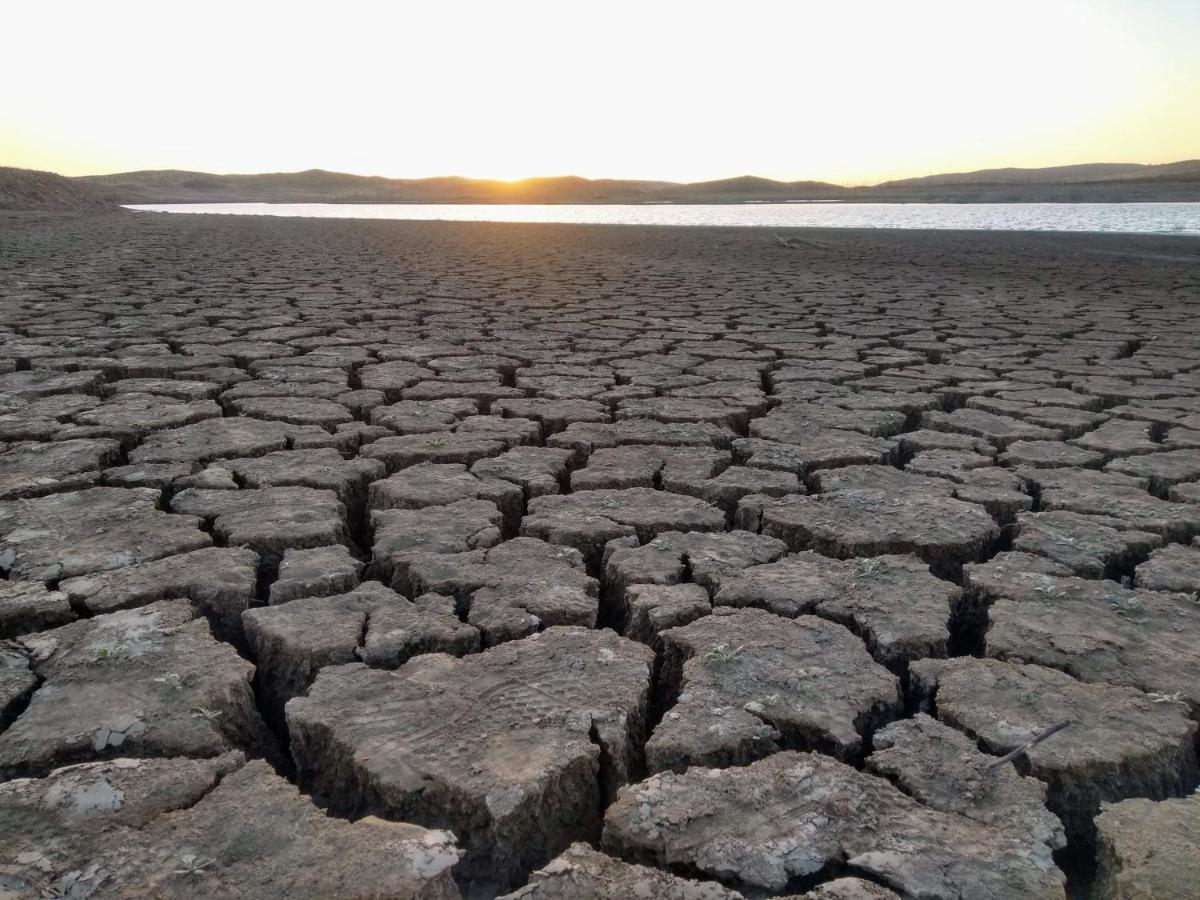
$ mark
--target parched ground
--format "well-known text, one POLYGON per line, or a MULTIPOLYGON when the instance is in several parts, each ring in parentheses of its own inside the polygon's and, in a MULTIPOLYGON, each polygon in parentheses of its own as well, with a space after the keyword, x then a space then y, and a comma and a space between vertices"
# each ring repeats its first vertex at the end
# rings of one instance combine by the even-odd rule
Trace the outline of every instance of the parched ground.
POLYGON ((1200 872, 1197 742, 1200 690, 1200 240, 1159 237, 906 232, 740 230, 383 222, 198 216, 29 214, 0 219, 0 818, 0 894, 17 897, 102 897, 943 898, 1188 897, 1200 872))

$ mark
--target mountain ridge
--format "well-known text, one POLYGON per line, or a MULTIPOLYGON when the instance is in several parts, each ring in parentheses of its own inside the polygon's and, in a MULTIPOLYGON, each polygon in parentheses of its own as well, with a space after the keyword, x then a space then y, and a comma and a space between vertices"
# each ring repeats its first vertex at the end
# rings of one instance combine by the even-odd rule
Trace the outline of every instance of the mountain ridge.
POLYGON ((849 187, 815 180, 783 181, 750 175, 691 183, 627 179, 589 179, 577 176, 549 176, 510 181, 449 176, 403 179, 335 172, 323 169, 253 174, 221 174, 180 170, 143 170, 105 175, 67 177, 45 172, 0 167, 0 209, 89 209, 113 205, 258 202, 277 203, 503 203, 522 204, 816 202, 1053 202, 1200 201, 1200 158, 1164 164, 1098 163, 1037 168, 998 168, 893 180, 870 186, 849 187))
POLYGON ((117 204, 209 202, 422 203, 704 203, 827 200, 858 202, 1101 201, 1163 199, 1200 200, 1200 159, 1167 164, 1099 163, 1031 169, 1015 168, 991 169, 894 180, 871 186, 850 187, 819 181, 783 181, 750 175, 694 183, 625 179, 589 179, 576 176, 548 176, 509 181, 448 176, 408 179, 356 175, 319 169, 255 174, 219 174, 178 170, 147 170, 96 176, 80 176, 72 180, 86 184, 117 204))

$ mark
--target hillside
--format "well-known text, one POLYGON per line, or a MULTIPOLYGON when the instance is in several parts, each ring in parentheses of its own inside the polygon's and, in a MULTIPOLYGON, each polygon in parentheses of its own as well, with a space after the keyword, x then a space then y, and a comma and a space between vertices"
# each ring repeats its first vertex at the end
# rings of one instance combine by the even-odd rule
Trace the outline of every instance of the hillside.
POLYGON ((133 172, 71 179, 118 204, 216 202, 407 203, 708 203, 815 201, 872 202, 1055 202, 1200 201, 1200 159, 1162 165, 1100 163, 1032 169, 1002 168, 889 181, 875 186, 850 188, 817 181, 786 182, 751 176, 685 184, 672 182, 582 178, 573 176, 532 178, 513 182, 457 177, 402 179, 353 175, 316 169, 293 173, 217 174, 171 170, 133 172))
POLYGON ((114 205, 91 186, 76 179, 67 178, 53 173, 5 167, 0 167, 0 211, 59 210, 85 210, 109 208, 114 205))

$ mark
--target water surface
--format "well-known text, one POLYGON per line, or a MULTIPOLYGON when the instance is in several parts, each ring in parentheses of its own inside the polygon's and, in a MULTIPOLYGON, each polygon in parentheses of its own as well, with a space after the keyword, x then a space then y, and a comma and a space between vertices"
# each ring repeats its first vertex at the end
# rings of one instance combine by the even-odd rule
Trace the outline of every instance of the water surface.
POLYGON ((1095 232, 1200 235, 1200 203, 981 203, 977 204, 761 203, 710 205, 670 205, 392 204, 191 203, 131 205, 131 209, 145 211, 302 217, 640 225, 940 229, 1095 232))

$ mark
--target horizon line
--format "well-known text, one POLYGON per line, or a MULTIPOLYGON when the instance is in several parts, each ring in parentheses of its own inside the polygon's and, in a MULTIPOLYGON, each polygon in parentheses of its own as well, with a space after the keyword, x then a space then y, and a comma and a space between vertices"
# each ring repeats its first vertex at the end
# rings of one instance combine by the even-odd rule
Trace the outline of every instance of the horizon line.
POLYGON ((877 187, 894 182, 942 176, 966 176, 996 171, 1034 172, 1043 170, 1089 166, 1107 166, 1120 165, 1150 167, 1173 165, 1192 162, 1200 163, 1200 156, 1196 156, 1159 163, 1120 161, 1070 163, 1041 166, 998 166, 948 171, 930 171, 923 175, 910 175, 873 182, 861 182, 847 183, 814 178, 783 179, 749 173, 688 181, 659 178, 607 176, 587 176, 574 174, 532 175, 515 178, 504 178, 455 174, 445 174, 418 176, 401 176, 370 174, 312 166, 305 169, 246 172, 217 172, 198 169, 163 168, 145 168, 62 176, 70 178, 95 178, 146 173, 176 172, 219 177, 247 177, 277 175, 300 175, 310 173, 321 173, 390 181, 429 181, 453 179, 515 185, 531 181, 563 179, 574 179, 591 182, 608 181, 677 185, 681 187, 746 179, 753 179, 782 184, 813 183, 846 189, 877 187))

